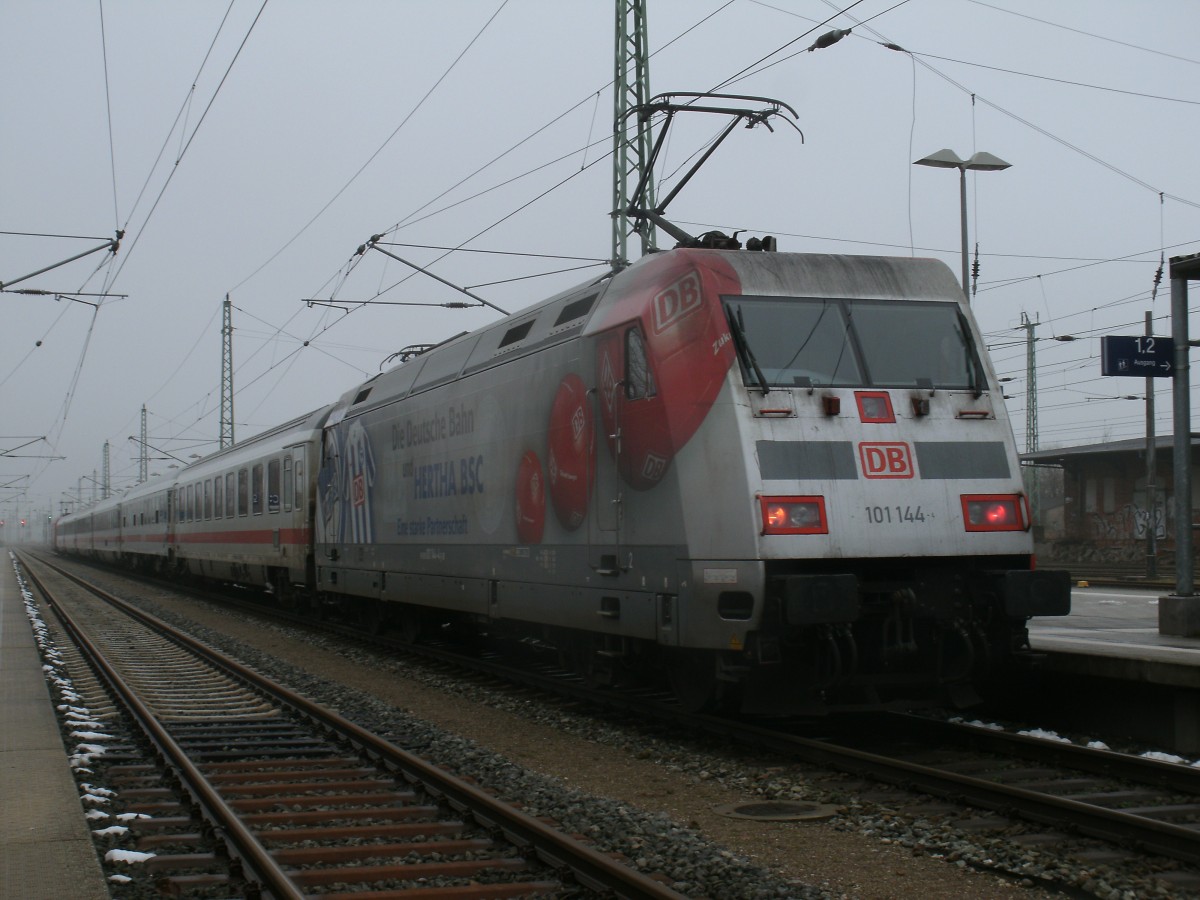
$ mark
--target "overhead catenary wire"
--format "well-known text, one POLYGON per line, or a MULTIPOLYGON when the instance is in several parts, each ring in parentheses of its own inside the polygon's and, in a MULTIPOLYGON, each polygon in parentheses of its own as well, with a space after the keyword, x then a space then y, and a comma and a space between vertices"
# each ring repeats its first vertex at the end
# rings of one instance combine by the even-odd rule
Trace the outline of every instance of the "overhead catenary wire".
MULTIPOLYGON (((709 89, 709 93, 715 93, 751 74, 756 74, 771 66, 767 66, 762 69, 757 68, 765 62, 783 51, 808 37, 818 29, 831 23, 838 17, 847 13, 865 0, 856 0, 850 5, 819 22, 774 50, 719 82, 709 89)), ((775 65, 784 60, 777 60, 769 65, 775 65)), ((806 17, 800 17, 812 22, 806 17)))
POLYGON ((111 174, 113 200, 114 230, 121 231, 118 197, 115 144, 114 140, 110 82, 108 64, 108 50, 105 32, 103 0, 99 0, 99 16, 104 82, 110 170, 111 174))
POLYGON ((467 44, 449 64, 441 74, 383 142, 319 210, 289 239, 262 264, 230 289, 231 293, 243 286, 283 253, 311 227, 352 185, 380 155, 412 119, 488 29, 507 5, 510 0, 501 0, 500 4, 467 44))
POLYGON ((1195 65, 1200 65, 1200 60, 1190 58, 1165 52, 1159 49, 1149 47, 1090 32, 991 4, 980 0, 967 0, 967 2, 1005 14, 1021 18, 1091 38, 1147 53, 1152 54, 1195 65))
POLYGON ((110 239, 107 237, 48 233, 16 231, 0 231, 0 235, 49 238, 72 239, 95 241, 105 241, 110 239))
MULTIPOLYGON (((496 156, 457 183, 446 190, 389 228, 384 230, 381 235, 391 234, 403 227, 410 226, 423 219, 444 211, 490 191, 495 190, 497 186, 489 188, 461 201, 451 204, 425 216, 419 218, 419 213, 435 202, 511 153, 516 149, 590 100, 597 92, 593 92, 564 111, 509 148, 496 156)), ((362 258, 361 254, 354 254, 339 270, 336 274, 327 279, 326 284, 337 280, 337 286, 330 297, 331 301, 335 299, 337 291, 344 287, 350 275, 358 265, 362 258)), ((670 46, 725 9, 732 5, 731 0, 694 23, 650 54, 653 56, 670 46)), ((310 344, 319 337, 323 337, 329 330, 344 321, 344 317, 331 322, 321 323, 312 333, 309 340, 310 344)), ((371 299, 377 298, 414 276, 410 274, 386 287, 377 288, 371 299)), ((583 150, 583 158, 579 172, 591 167, 592 163, 587 161, 586 152, 593 144, 590 142, 583 150)), ((370 300, 354 304, 347 312, 351 312, 369 304, 370 300)), ((239 283, 243 284, 264 268, 266 262, 239 283)), ((550 189, 551 191, 570 180, 568 177, 550 189)), ((560 159, 575 155, 581 151, 575 150, 560 159)), ((533 171, 543 168, 560 160, 555 160, 550 163, 544 164, 533 171)), ((608 143, 608 137, 594 144, 608 143)), ((462 250, 464 246, 460 246, 448 252, 462 250)), ((605 159, 611 155, 611 151, 600 158, 605 159)), ((513 212, 507 218, 521 210, 519 209, 513 212)), ((547 191, 538 196, 546 196, 547 191)), ((488 227, 496 227, 498 222, 488 227)), ((608 86, 613 85, 610 79, 608 86)), ((470 239, 479 236, 481 232, 470 239)), ((525 204, 522 209, 530 204, 525 204)), ((313 296, 322 292, 318 291, 313 296)))
MULTIPOLYGON (((979 291, 983 292, 1008 287, 1038 278, 1064 274, 1106 263, 1118 261, 1131 260, 1135 257, 1141 256, 1161 250, 1158 247, 1129 254, 1118 257, 1092 262, 1085 262, 1079 265, 1051 271, 1003 279, 999 279, 994 282, 987 282, 979 291)), ((1163 249, 1171 249, 1197 244, 1196 240, 1175 243, 1163 249)))
MULTIPOLYGON (((875 36, 876 42, 887 49, 904 53, 917 61, 926 69, 959 90, 1000 113, 1081 155, 1099 165, 1147 190, 1160 194, 1159 189, 1140 178, 1051 132, 990 100, 958 82, 923 59, 918 54, 914 54, 867 24, 882 13, 865 20, 858 20, 849 13, 855 4, 840 10, 832 0, 821 0, 830 8, 837 10, 837 14, 820 23, 825 24, 843 15, 854 23, 854 28, 863 30, 875 36)), ((755 70, 752 65, 726 81, 723 85, 755 75, 792 57, 787 57, 755 70)), ((1200 208, 1199 203, 1175 194, 1163 192, 1166 197, 1189 206, 1200 208)), ((807 21, 814 21, 809 18, 786 10, 780 10, 807 21)), ((893 7, 883 12, 890 12, 893 7)))
MULTIPOLYGON (((580 151, 573 150, 548 162, 540 164, 524 172, 477 192, 470 196, 418 217, 413 214, 382 232, 379 237, 390 234, 463 204, 572 157, 580 151)), ((386 286, 377 289, 366 301, 356 301, 343 311, 348 314, 366 306, 415 276, 416 272, 408 274, 386 286)), ((337 275, 331 277, 326 283, 338 278, 338 286, 330 297, 330 302, 335 301, 337 292, 346 284, 350 275, 365 256, 360 253, 354 253, 337 275)), ((335 320, 331 323, 319 323, 309 337, 310 344, 344 321, 344 317, 335 320)), ((596 163, 605 160, 611 155, 611 151, 596 160, 584 164, 582 168, 541 194, 536 200, 570 180, 575 176, 590 168, 596 163)), ((457 187, 530 139, 531 135, 523 139, 459 182, 457 187)), ((436 258, 434 264, 452 253, 465 250, 465 242, 457 246, 447 248, 447 252, 436 258)), ((473 240, 505 220, 501 219, 468 240, 473 240)), ((539 132, 555 122, 559 121, 567 113, 563 113, 538 129, 539 132)), ((594 145, 610 143, 607 137, 593 143, 594 145)), ((585 100, 570 107, 568 111, 573 111, 585 100)), ((519 209, 508 214, 503 218, 508 218, 520 211, 519 209)), ((453 187, 439 195, 444 197, 453 187)), ((520 207, 525 208, 535 201, 529 202, 520 207)), ((430 203, 426 203, 421 209, 426 209, 430 203)))
POLYGON ((1179 104, 1200 106, 1200 99, 1191 99, 1153 94, 1044 75, 975 62, 913 50, 904 46, 904 52, 916 58, 930 59, 1037 80, 1045 81, 1097 91, 1118 94, 1179 104))
MULTIPOLYGON (((1119 176, 1145 189, 1155 193, 1165 193, 1144 180, 1107 161, 1098 155, 1084 149, 1041 126, 1007 109, 966 87, 931 65, 923 59, 880 35, 880 45, 890 50, 904 53, 915 59, 930 71, 961 91, 1001 114, 1008 117, 1030 129, 1086 158, 1119 176)), ((1200 203, 1188 199, 1174 194, 1164 194, 1172 199, 1185 205, 1200 208, 1200 203)))
POLYGON ((127 229, 147 190, 171 140, 171 136, 178 130, 180 135, 180 149, 175 156, 174 165, 178 166, 182 159, 184 138, 186 134, 186 127, 180 128, 180 123, 190 106, 199 82, 232 10, 236 0, 230 0, 224 14, 193 78, 191 84, 154 161, 149 168, 145 179, 131 207, 125 225, 127 229))
MULTIPOLYGON (((715 229, 728 231, 749 229, 771 234, 775 236, 889 249, 910 250, 907 244, 795 232, 760 224, 751 225, 678 219, 678 223, 710 230, 715 229)), ((1154 260, 1136 258, 1159 252, 1159 246, 1149 249, 1113 257, 1087 257, 1005 252, 988 252, 979 254, 985 258, 1025 259, 1106 264, 1122 263, 1143 265, 1154 260)), ((957 248, 952 249, 926 246, 916 246, 915 251, 938 253, 958 252, 957 248)), ((1074 271, 1074 269, 1065 269, 1056 271, 1036 273, 1025 276, 1020 276, 1021 280, 1030 280, 1043 275, 1050 275, 1074 271)), ((1168 250, 1200 243, 1200 238, 1169 245, 1168 250)))
POLYGON ((123 271, 162 200, 184 157, 195 139, 234 67, 241 55, 264 12, 269 0, 264 0, 227 66, 194 128, 188 137, 155 200, 138 229, 134 231, 133 238, 126 250, 119 265, 105 283, 105 290, 110 289, 123 271))

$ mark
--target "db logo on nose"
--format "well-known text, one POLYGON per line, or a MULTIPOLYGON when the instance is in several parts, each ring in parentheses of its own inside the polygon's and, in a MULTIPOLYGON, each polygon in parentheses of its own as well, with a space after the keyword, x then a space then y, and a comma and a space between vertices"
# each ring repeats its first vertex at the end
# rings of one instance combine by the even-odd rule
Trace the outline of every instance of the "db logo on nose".
POLYGON ((873 479, 891 478, 910 479, 915 476, 909 446, 903 442, 881 442, 873 443, 863 442, 858 445, 860 460, 864 476, 873 479))

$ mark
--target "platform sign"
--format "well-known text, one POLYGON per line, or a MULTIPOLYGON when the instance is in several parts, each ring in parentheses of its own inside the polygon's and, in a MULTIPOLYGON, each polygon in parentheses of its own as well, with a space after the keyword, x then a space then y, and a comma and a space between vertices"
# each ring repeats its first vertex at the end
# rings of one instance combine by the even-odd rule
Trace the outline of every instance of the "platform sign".
POLYGON ((1172 338, 1151 336, 1103 336, 1101 340, 1102 362, 1102 376, 1172 377, 1174 366, 1174 346, 1172 338))

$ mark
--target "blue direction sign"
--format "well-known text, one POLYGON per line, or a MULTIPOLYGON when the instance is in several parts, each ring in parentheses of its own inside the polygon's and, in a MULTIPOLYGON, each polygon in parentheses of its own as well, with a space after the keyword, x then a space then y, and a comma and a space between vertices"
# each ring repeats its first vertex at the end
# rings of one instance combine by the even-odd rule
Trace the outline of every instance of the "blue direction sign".
POLYGON ((1102 376, 1172 377, 1174 365, 1174 346, 1172 338, 1151 336, 1103 336, 1101 340, 1102 360, 1102 376))

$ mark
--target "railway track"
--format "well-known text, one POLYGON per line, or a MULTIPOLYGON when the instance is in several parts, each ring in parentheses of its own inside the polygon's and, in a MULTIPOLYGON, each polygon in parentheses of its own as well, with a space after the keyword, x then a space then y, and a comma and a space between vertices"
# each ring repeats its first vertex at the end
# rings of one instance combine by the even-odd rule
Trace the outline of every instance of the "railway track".
MULTIPOLYGON (((353 636, 358 645, 368 640, 392 651, 400 648, 487 680, 500 680, 627 713, 660 724, 670 720, 686 731, 702 731, 729 741, 897 787, 914 797, 913 806, 928 805, 928 795, 943 798, 953 807, 994 810, 1010 823, 1025 820, 1043 832, 1036 836, 1041 846, 1077 844, 1082 839, 1095 839, 1119 853, 1156 854, 1146 864, 1193 891, 1200 891, 1200 873, 1182 868, 1200 866, 1200 769, 1093 748, 914 716, 880 715, 869 718, 867 728, 825 726, 822 738, 792 722, 760 723, 683 712, 662 693, 598 688, 542 660, 517 667, 488 655, 466 654, 447 644, 411 644, 384 634, 366 635, 360 630, 322 623, 322 627, 353 636)), ((312 621, 284 616, 312 628, 312 621)), ((276 614, 254 605, 259 614, 276 614)))
POLYGON ((24 571, 139 735, 108 749, 106 775, 120 783, 129 826, 162 888, 170 892, 229 890, 228 896, 268 897, 479 898, 598 895, 637 898, 680 897, 670 888, 447 773, 434 761, 422 759, 178 632, 168 624, 73 576, 23 557, 24 571))
POLYGON ((915 790, 1046 825, 1065 835, 1083 835, 1193 865, 1200 865, 1200 771, 1194 767, 963 723, 889 714, 875 722, 868 737, 859 728, 850 733, 821 740, 763 732, 760 738, 805 759, 915 790))

